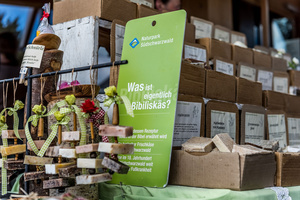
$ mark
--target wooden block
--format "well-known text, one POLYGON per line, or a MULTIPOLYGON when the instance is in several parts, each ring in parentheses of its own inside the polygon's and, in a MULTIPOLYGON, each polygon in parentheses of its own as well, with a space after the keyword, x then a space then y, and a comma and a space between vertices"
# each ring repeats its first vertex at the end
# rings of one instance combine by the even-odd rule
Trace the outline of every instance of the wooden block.
POLYGON ((9 159, 5 161, 3 161, 4 163, 4 168, 8 170, 18 170, 25 169, 25 165, 23 164, 23 160, 19 160, 9 159))
POLYGON ((5 156, 17 154, 26 152, 26 144, 21 144, 23 145, 15 145, 7 147, 2 147, 1 150, 2 156, 5 156))
POLYGON ((59 179, 55 179, 45 180, 43 182, 43 189, 50 189, 55 188, 68 187, 75 186, 75 179, 71 178, 57 178, 59 179))
POLYGON ((102 159, 86 158, 78 158, 77 161, 77 167, 80 168, 90 168, 94 169, 99 168, 103 168, 104 166, 102 164, 103 159, 102 161, 102 159))
POLYGON ((89 153, 98 151, 99 144, 97 143, 93 144, 89 144, 87 145, 77 146, 75 147, 76 151, 77 154, 84 153, 89 153))
POLYGON ((44 179, 50 177, 44 173, 46 172, 44 171, 38 171, 36 172, 32 172, 24 173, 24 181, 30 181, 40 179, 44 179))
MULTIPOLYGON (((5 139, 5 138, 8 139, 13 139, 17 138, 15 135, 14 130, 3 130, 2 133, 2 138, 5 139)), ((18 130, 18 132, 20 136, 20 138, 24 139, 25 138, 26 138, 25 134, 25 130, 18 130)))
POLYGON ((101 152, 109 153, 114 154, 133 154, 134 152, 134 145, 132 144, 124 144, 112 143, 108 143, 100 142, 99 145, 98 151, 101 152))
POLYGON ((229 134, 225 133, 220 133, 222 134, 217 134, 212 140, 215 145, 219 150, 221 152, 231 152, 234 144, 235 144, 235 143, 231 137, 230 138, 229 134))
POLYGON ((99 135, 104 136, 124 137, 128 137, 133 135, 133 127, 126 126, 122 126, 106 125, 100 125, 99 130, 99 135))
MULTIPOLYGON (((39 150, 41 149, 45 142, 45 140, 34 140, 34 143, 39 150)), ((27 144, 28 150, 33 151, 29 143, 27 141, 27 144)))
POLYGON ((65 163, 57 164, 59 163, 55 164, 45 164, 45 173, 48 174, 58 174, 58 170, 61 168, 63 168, 76 164, 73 162, 71 163, 65 163))
POLYGON ((62 132, 62 141, 64 141, 69 142, 80 141, 80 131, 71 131, 69 132, 62 132))
POLYGON ((25 155, 24 162, 24 164, 33 165, 39 165, 52 164, 53 162, 53 158, 46 157, 42 157, 36 156, 25 155))
POLYGON ((127 174, 130 168, 130 167, 118 161, 111 159, 107 157, 104 157, 102 164, 105 167, 111 170, 120 174, 127 174))
POLYGON ((51 157, 59 157, 59 149, 62 147, 58 146, 52 146, 48 148, 45 154, 46 156, 51 157))
POLYGON ((271 151, 267 151, 250 145, 238 145, 234 144, 233 146, 232 153, 239 153, 239 155, 249 155, 256 154, 271 153, 271 151))
POLYGON ((82 170, 82 169, 77 168, 77 165, 73 165, 63 168, 58 169, 59 178, 60 177, 74 177, 81 174, 82 170))
POLYGON ((77 158, 76 150, 74 149, 59 149, 59 154, 61 157, 68 158, 77 158))
POLYGON ((184 151, 189 152, 211 152, 215 145, 214 144, 211 138, 197 137, 193 137, 187 141, 183 144, 182 145, 184 151))
POLYGON ((263 149, 267 150, 276 151, 279 149, 279 141, 262 140, 261 140, 258 145, 263 149))
POLYGON ((104 174, 88 175, 81 175, 76 177, 76 184, 78 185, 91 184, 103 182, 109 181, 113 178, 112 177, 109 173, 102 173, 104 174))

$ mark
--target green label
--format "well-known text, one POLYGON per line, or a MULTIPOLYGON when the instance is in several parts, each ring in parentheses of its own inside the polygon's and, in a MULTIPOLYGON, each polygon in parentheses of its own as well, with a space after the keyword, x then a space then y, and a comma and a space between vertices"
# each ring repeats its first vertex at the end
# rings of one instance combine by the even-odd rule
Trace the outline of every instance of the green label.
POLYGON ((133 20, 127 23, 125 33, 122 56, 122 60, 128 60, 129 64, 120 66, 118 85, 118 94, 128 96, 134 110, 134 118, 127 115, 124 105, 120 105, 120 125, 133 126, 134 130, 133 136, 128 138, 119 138, 119 143, 131 143, 135 145, 135 153, 132 155, 119 155, 119 160, 124 163, 130 166, 130 172, 126 175, 114 174, 112 182, 133 185, 155 187, 166 187, 168 180, 175 115, 178 92, 178 87, 182 57, 183 41, 185 28, 186 12, 182 10, 133 20))

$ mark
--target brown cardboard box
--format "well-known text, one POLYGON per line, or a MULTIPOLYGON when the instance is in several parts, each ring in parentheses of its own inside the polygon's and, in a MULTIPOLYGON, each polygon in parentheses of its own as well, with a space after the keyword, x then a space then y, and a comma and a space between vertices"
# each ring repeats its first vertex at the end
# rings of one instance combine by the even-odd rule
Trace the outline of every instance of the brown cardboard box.
POLYGON ((285 101, 285 111, 290 114, 300 114, 300 96, 295 96, 287 94, 284 95, 285 101))
POLYGON ((255 66, 255 67, 257 70, 257 80, 255 81, 260 82, 262 83, 262 89, 265 90, 272 90, 273 88, 273 72, 272 70, 268 68, 255 66))
POLYGON ((229 75, 235 76, 236 74, 236 66, 235 62, 232 61, 228 59, 226 59, 219 57, 215 57, 213 61, 214 69, 216 71, 229 75))
POLYGON ((251 105, 247 104, 243 104, 240 110, 240 117, 241 121, 240 126, 241 126, 240 137, 240 143, 243 144, 247 143, 258 144, 260 140, 264 140, 266 138, 265 129, 265 108, 261 106, 251 105))
POLYGON ((219 101, 213 100, 208 101, 208 102, 206 106, 206 137, 210 137, 213 138, 216 134, 223 133, 227 133, 234 139, 236 143, 239 143, 239 111, 237 105, 233 103, 219 101))
POLYGON ((153 8, 155 7, 155 3, 154 0, 131 0, 129 1, 133 2, 137 4, 144 5, 148 7, 153 8))
POLYGON ((184 62, 182 62, 179 86, 179 93, 188 95, 192 95, 202 97, 206 96, 205 95, 205 80, 206 76, 205 75, 206 73, 204 68, 184 62))
POLYGON ((279 110, 285 110, 285 104, 286 106, 285 99, 285 94, 279 93, 280 92, 268 91, 263 91, 263 105, 266 109, 279 110))
POLYGON ((274 140, 279 141, 279 145, 282 149, 283 148, 290 144, 289 143, 287 127, 286 116, 285 112, 282 110, 266 110, 266 132, 267 140, 274 140))
POLYGON ((150 16, 159 14, 159 11, 155 9, 151 8, 147 6, 138 4, 137 7, 137 18, 140 18, 150 16))
POLYGON ((195 34, 196 39, 205 38, 212 38, 213 34, 213 28, 214 24, 212 22, 199 18, 192 16, 191 17, 191 24, 192 24, 196 27, 195 34))
POLYGON ((255 65, 264 67, 270 69, 272 68, 272 64, 271 57, 269 54, 267 54, 257 51, 253 50, 253 64, 255 65))
POLYGON ((232 31, 231 32, 231 43, 233 44, 237 41, 239 41, 245 44, 246 46, 247 44, 247 39, 245 34, 240 32, 232 31))
POLYGON ((300 71, 292 70, 287 71, 289 72, 290 78, 290 85, 292 86, 296 86, 300 88, 300 71))
POLYGON ((215 39, 229 43, 230 43, 231 37, 231 30, 225 27, 219 25, 215 25, 214 28, 213 38, 215 38, 215 39))
POLYGON ((275 156, 273 153, 267 154, 260 154, 241 156, 237 153, 222 153, 216 152, 206 153, 190 154, 182 150, 173 150, 171 158, 171 163, 169 184, 191 186, 195 187, 216 188, 222 189, 245 190, 265 188, 274 185, 274 177, 276 170, 275 156))
POLYGON ((240 62, 238 63, 237 72, 237 76, 243 78, 244 78, 251 81, 256 81, 257 79, 257 70, 255 66, 251 64, 242 62, 240 62))
POLYGON ((271 57, 275 57, 276 53, 277 55, 278 53, 277 49, 271 48, 270 46, 269 50, 271 57))
POLYGON ((53 24, 56 24, 85 17, 90 16, 97 16, 101 18, 106 20, 113 21, 114 19, 118 19, 126 22, 130 20, 135 19, 137 15, 137 4, 131 2, 126 0, 113 0, 115 1, 107 0, 75 0, 77 1, 71 0, 54 0, 53 17, 53 24))
POLYGON ((205 93, 206 93, 205 97, 213 99, 222 100, 231 102, 235 102, 236 94, 236 81, 234 76, 227 75, 220 72, 218 72, 211 70, 206 70, 206 86, 205 93))
POLYGON ((240 78, 236 77, 236 101, 237 103, 246 104, 251 104, 255 105, 262 106, 262 84, 258 82, 249 81, 249 80, 242 78, 240 78))
POLYGON ((300 183, 300 176, 299 172, 300 166, 300 153, 283 153, 277 152, 275 153, 276 157, 277 166, 276 179, 276 186, 286 187, 293 186, 298 186, 300 183))
POLYGON ((282 58, 272 57, 271 56, 272 62, 272 70, 275 71, 279 71, 286 72, 287 70, 286 60, 282 58))
POLYGON ((186 59, 191 59, 199 61, 206 63, 208 63, 208 55, 207 48, 204 46, 199 44, 193 43, 185 42, 183 50, 183 58, 186 59))
POLYGON ((210 38, 200 38, 202 39, 198 39, 197 42, 198 43, 206 47, 207 48, 208 56, 209 59, 212 59, 217 56, 227 59, 231 59, 232 54, 231 49, 231 45, 228 43, 214 39, 210 38))
POLYGON ((276 71, 274 72, 273 73, 273 91, 284 93, 288 94, 289 92, 289 74, 286 72, 280 72, 276 71))
POLYGON ((270 54, 270 49, 264 46, 256 45, 255 44, 254 49, 255 49, 261 52, 266 54, 270 54))
POLYGON ((190 23, 186 23, 185 34, 184 42, 185 40, 185 42, 194 43, 196 42, 195 35, 196 32, 195 27, 194 25, 190 23))
POLYGON ((242 62, 250 64, 253 64, 253 53, 252 49, 248 48, 240 47, 241 46, 232 45, 232 60, 236 62, 237 63, 242 62))
POLYGON ((300 113, 296 113, 292 114, 291 113, 287 113, 286 115, 287 121, 287 126, 289 142, 289 145, 293 146, 294 145, 300 145, 300 126, 299 128, 300 120, 300 113))

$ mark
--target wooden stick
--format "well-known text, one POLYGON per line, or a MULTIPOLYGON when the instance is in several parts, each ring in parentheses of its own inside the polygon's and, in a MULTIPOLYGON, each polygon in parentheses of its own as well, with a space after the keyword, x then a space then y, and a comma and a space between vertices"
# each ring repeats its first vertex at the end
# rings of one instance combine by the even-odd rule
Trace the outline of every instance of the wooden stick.
POLYGON ((93 122, 90 122, 91 136, 92 143, 94 143, 94 137, 95 139, 94 130, 93 122))
MULTIPOLYGON (((60 145, 62 141, 62 125, 59 124, 58 127, 58 145, 60 145)), ((58 163, 61 163, 62 162, 62 158, 60 155, 58 158, 58 163)))
POLYGON ((113 109, 113 115, 112 124, 115 125, 119 125, 119 110, 118 105, 119 104, 115 103, 113 109))
POLYGON ((40 118, 39 120, 38 131, 38 137, 41 138, 44 136, 44 118, 40 118))
POLYGON ((73 113, 73 131, 77 131, 77 118, 76 113, 73 113))
MULTIPOLYGON (((14 138, 14 143, 16 146, 17 142, 17 138, 14 138)), ((15 154, 15 160, 18 160, 18 154, 15 154)))

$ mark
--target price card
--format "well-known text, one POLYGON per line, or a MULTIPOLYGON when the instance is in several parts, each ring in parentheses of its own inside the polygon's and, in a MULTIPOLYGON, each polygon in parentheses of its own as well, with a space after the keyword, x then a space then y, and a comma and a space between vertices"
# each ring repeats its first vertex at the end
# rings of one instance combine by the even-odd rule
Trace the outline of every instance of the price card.
POLYGON ((30 44, 31 45, 27 45, 26 48, 23 58, 22 62, 21 67, 27 67, 40 68, 41 62, 45 48, 45 46, 44 45, 40 45, 30 44))

